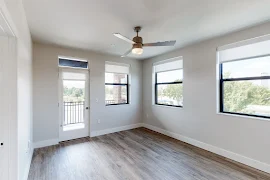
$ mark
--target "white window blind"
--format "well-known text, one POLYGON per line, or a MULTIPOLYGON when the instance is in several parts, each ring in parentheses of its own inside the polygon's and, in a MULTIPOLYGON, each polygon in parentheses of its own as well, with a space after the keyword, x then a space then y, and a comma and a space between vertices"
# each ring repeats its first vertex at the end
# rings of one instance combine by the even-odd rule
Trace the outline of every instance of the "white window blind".
POLYGON ((129 64, 125 64, 112 62, 105 62, 105 72, 110 73, 114 73, 129 74, 130 70, 130 66, 129 64))
POLYGON ((262 36, 260 37, 247 40, 231 44, 220 47, 216 50, 218 50, 219 63, 227 62, 229 61, 244 60, 244 59, 260 57, 266 56, 270 56, 270 35, 265 35, 267 36, 262 36))
POLYGON ((175 58, 163 61, 158 62, 153 64, 155 72, 162 72, 174 70, 181 69, 183 69, 183 62, 182 57, 179 57, 175 58))
POLYGON ((65 80, 86 80, 88 74, 87 72, 81 73, 83 72, 67 72, 63 71, 62 74, 62 79, 65 80))

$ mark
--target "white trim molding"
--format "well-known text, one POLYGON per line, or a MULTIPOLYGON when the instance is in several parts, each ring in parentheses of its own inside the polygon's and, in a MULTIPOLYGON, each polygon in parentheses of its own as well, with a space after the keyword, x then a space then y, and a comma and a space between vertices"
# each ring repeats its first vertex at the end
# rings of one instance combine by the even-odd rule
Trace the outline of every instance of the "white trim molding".
POLYGON ((142 126, 146 128, 165 135, 192 145, 203 149, 219 155, 235 161, 246 165, 257 169, 265 172, 270 173, 270 165, 263 162, 258 161, 233 152, 208 144, 196 140, 182 135, 180 134, 174 133, 148 124, 142 123, 142 126))
POLYGON ((90 137, 94 137, 103 135, 117 132, 128 130, 138 128, 143 126, 143 124, 142 123, 139 123, 135 124, 129 125, 113 128, 103 130, 95 131, 94 131, 90 133, 90 137))
POLYGON ((59 139, 51 139, 49 140, 39 141, 34 143, 34 149, 39 148, 50 146, 56 145, 59 144, 59 139))
MULTIPOLYGON (((187 137, 180 134, 174 133, 148 124, 142 123, 138 123, 136 124, 128 125, 119 127, 102 130, 96 131, 91 132, 90 137, 94 137, 117 132, 143 127, 162 134, 192 145, 211 152, 227 158, 243 164, 257 169, 265 172, 270 173, 270 165, 250 158, 218 147, 187 137)), ((50 139, 52 140, 47 140, 34 143, 34 148, 38 148, 50 146, 55 145, 59 143, 59 139, 50 139)))
POLYGON ((28 160, 28 161, 25 167, 25 172, 23 176, 22 180, 27 180, 28 178, 29 173, 31 164, 34 151, 35 150, 31 147, 33 146, 31 146, 28 153, 29 153, 28 160))
MULTIPOLYGON (((90 137, 94 137, 103 135, 118 132, 133 129, 138 128, 143 126, 142 123, 137 123, 139 124, 135 124, 123 126, 109 129, 102 130, 96 131, 91 132, 90 137)), ((59 139, 52 139, 48 140, 40 141, 34 143, 34 149, 39 148, 51 146, 59 144, 59 139)))

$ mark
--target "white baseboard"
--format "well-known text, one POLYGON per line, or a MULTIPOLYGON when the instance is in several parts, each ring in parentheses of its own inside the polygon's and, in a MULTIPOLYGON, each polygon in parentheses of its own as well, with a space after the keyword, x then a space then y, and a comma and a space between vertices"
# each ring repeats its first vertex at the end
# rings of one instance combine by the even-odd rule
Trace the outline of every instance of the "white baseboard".
MULTIPOLYGON (((203 149, 209 151, 227 158, 246 165, 257 169, 265 172, 270 173, 270 165, 263 162, 258 161, 244 156, 215 146, 201 142, 191 138, 175 133, 147 124, 143 123, 137 123, 139 124, 135 124, 124 126, 114 128, 91 132, 90 137, 100 136, 102 135, 123 131, 137 128, 142 127, 144 127, 157 132, 168 136, 187 143, 203 149)), ((34 148, 39 148, 58 144, 60 140, 56 139, 50 139, 52 140, 47 140, 34 143, 34 148)))
POLYGON ((29 152, 28 151, 29 154, 28 161, 25 166, 25 170, 22 180, 27 180, 28 178, 29 173, 32 160, 34 150, 31 145, 29 152))
POLYGON ((98 131, 95 131, 91 132, 90 137, 100 136, 102 135, 118 132, 128 130, 138 128, 143 126, 143 124, 141 123, 137 123, 139 124, 135 124, 123 126, 114 128, 107 129, 98 131))
POLYGON ((265 172, 270 173, 270 165, 253 159, 235 153, 230 151, 225 150, 215 146, 210 145, 185 136, 162 129, 148 124, 142 123, 142 126, 149 129, 168 136, 195 146, 206 150, 222 156, 241 163, 246 165, 257 169, 265 172))
MULTIPOLYGON (((128 130, 140 127, 142 127, 142 123, 137 123, 139 124, 135 124, 124 126, 108 129, 97 131, 95 131, 91 132, 90 137, 92 137, 108 134, 116 132, 125 131, 123 130, 128 130)), ((51 139, 49 140, 42 141, 36 142, 34 144, 34 148, 40 148, 54 145, 59 144, 59 139, 51 139)))
POLYGON ((54 145, 59 144, 59 139, 51 139, 49 140, 42 141, 36 142, 34 144, 34 148, 40 148, 54 145))

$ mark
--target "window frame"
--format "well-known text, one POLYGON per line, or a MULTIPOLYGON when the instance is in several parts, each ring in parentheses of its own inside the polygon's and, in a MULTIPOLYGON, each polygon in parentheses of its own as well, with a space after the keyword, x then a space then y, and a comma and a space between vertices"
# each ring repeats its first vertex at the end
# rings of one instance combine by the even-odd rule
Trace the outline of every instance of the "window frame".
MULTIPOLYGON (((123 73, 112 73, 114 74, 123 74, 127 75, 127 83, 106 83, 106 78, 105 81, 105 88, 106 86, 106 85, 119 86, 126 86, 127 102, 125 103, 120 103, 110 104, 106 104, 106 91, 105 94, 105 106, 111 106, 120 105, 124 105, 129 104, 129 74, 123 73)), ((110 73, 112 72, 105 72, 106 75, 106 73, 110 73)))
MULTIPOLYGON (((270 76, 256 76, 248 77, 232 78, 228 78, 224 79, 223 76, 223 65, 224 63, 235 62, 233 61, 226 61, 228 62, 223 62, 219 64, 219 112, 222 113, 228 114, 245 116, 262 118, 266 118, 270 119, 270 116, 266 116, 260 115, 250 114, 234 112, 224 111, 224 82, 241 81, 258 80, 270 80, 270 76)), ((254 57, 249 57, 241 59, 242 60, 253 59, 254 57)))
POLYGON ((181 69, 176 69, 160 72, 155 72, 155 105, 165 106, 174 107, 178 107, 182 108, 184 106, 178 105, 180 106, 175 105, 171 105, 158 103, 158 85, 162 85, 177 84, 183 84, 183 78, 181 81, 177 82, 168 82, 158 83, 157 76, 158 73, 162 73, 172 71, 179 70, 183 70, 183 68, 179 68, 181 69))
POLYGON ((85 70, 89 69, 89 62, 86 60, 81 59, 77 59, 65 57, 59 56, 58 59, 58 67, 63 68, 79 69, 87 69, 85 70), (62 60, 66 61, 70 61, 70 63, 73 62, 79 63, 83 63, 86 64, 86 67, 74 66, 65 65, 61 65, 60 61, 62 60))

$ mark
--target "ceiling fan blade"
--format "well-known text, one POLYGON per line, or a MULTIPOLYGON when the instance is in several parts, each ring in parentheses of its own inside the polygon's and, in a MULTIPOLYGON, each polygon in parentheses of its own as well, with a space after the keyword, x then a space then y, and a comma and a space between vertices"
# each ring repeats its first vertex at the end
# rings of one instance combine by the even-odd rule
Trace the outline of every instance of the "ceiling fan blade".
POLYGON ((124 36, 119 33, 114 33, 114 37, 115 36, 123 40, 132 44, 135 44, 135 42, 124 36))
POLYGON ((123 55, 120 57, 126 57, 127 55, 131 53, 132 49, 132 48, 129 50, 123 55))
POLYGON ((147 47, 158 46, 174 46, 176 42, 175 40, 173 41, 166 41, 162 42, 150 43, 143 44, 143 46, 149 46, 147 47))

